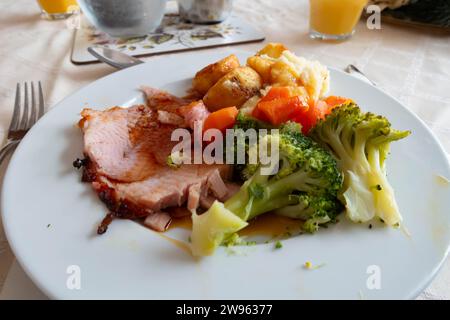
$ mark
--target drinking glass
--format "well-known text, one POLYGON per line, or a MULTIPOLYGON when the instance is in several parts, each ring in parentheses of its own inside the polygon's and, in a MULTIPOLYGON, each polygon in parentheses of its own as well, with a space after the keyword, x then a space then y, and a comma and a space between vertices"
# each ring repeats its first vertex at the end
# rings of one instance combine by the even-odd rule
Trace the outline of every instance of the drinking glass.
POLYGON ((41 14, 43 18, 51 20, 65 19, 75 13, 79 12, 79 8, 76 0, 37 0, 38 3, 41 9, 41 14))
POLYGON ((309 34, 312 39, 332 40, 345 40, 351 37, 354 33, 355 27, 361 16, 362 12, 368 1, 369 0, 310 0, 310 30, 309 34))

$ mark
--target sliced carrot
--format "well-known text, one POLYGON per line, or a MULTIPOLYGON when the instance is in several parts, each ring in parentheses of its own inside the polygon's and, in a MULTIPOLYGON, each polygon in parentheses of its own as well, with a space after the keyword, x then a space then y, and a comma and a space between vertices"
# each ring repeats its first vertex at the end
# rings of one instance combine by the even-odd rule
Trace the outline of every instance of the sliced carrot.
POLYGON ((310 129, 314 127, 319 119, 323 119, 328 112, 328 105, 323 101, 319 100, 317 101, 309 101, 308 105, 309 105, 305 112, 298 115, 294 120, 295 121, 301 124, 303 133, 307 135, 310 129))
POLYGON ((279 125, 290 120, 295 121, 301 124, 303 133, 307 134, 312 127, 314 127, 319 119, 323 119, 334 107, 351 100, 343 97, 331 96, 324 100, 310 101, 306 102, 304 98, 293 91, 291 87, 272 87, 266 95, 260 101, 251 114, 256 118, 274 125, 279 125))
POLYGON ((316 124, 317 120, 316 109, 313 107, 309 107, 304 113, 294 119, 294 121, 301 124, 303 134, 307 134, 312 127, 316 124))
MULTIPOLYGON (((266 102, 269 101, 280 98, 289 98, 291 97, 289 88, 287 87, 272 87, 269 91, 259 102, 260 103, 266 102)), ((266 114, 267 113, 262 112, 260 108, 257 105, 252 112, 252 116, 262 121, 266 122, 270 122, 269 116, 268 118, 266 114)))
POLYGON ((236 121, 236 118, 238 114, 238 109, 235 107, 227 107, 229 108, 224 108, 216 111, 210 114, 206 119, 203 126, 203 131, 210 129, 217 129, 223 132, 227 129, 232 128, 236 121))
POLYGON ((306 112, 296 117, 295 121, 302 125, 302 133, 306 134, 316 125, 317 121, 324 118, 331 113, 332 109, 344 103, 351 101, 351 99, 335 96, 330 96, 324 100, 310 101, 308 102, 309 107, 306 112))
POLYGON ((317 116, 318 114, 318 119, 322 119, 325 118, 326 115, 330 113, 330 109, 328 104, 324 101, 320 100, 316 100, 318 101, 312 102, 316 111, 317 116))
POLYGON ((257 119, 267 123, 270 122, 269 118, 258 108, 258 104, 253 110, 252 112, 252 116, 257 119))
POLYGON ((324 100, 329 106, 333 106, 337 105, 342 104, 350 100, 352 99, 350 99, 345 97, 337 96, 329 96, 324 100))
POLYGON ((291 92, 289 88, 290 87, 272 87, 269 91, 261 100, 261 102, 273 100, 279 98, 290 98, 291 96, 291 92))
POLYGON ((272 99, 274 100, 260 102, 257 106, 258 111, 259 111, 268 119, 271 124, 275 125, 279 125, 292 119, 303 112, 305 107, 300 97, 296 96, 294 97, 272 99))
POLYGON ((305 112, 307 105, 303 97, 293 94, 291 87, 272 87, 269 91, 260 101, 251 114, 256 118, 263 121, 268 122, 274 125, 278 125, 287 121, 291 120, 303 112, 305 112))
POLYGON ((327 113, 330 113, 332 110, 334 108, 345 103, 353 101, 350 99, 345 97, 337 96, 329 96, 324 100, 327 105, 328 105, 328 109, 327 113))

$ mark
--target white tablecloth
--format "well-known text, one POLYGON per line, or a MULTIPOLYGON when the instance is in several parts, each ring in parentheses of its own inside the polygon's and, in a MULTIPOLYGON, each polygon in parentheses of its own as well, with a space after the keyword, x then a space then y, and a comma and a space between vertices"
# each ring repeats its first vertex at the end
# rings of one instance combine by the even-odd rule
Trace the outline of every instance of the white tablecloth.
MULTIPOLYGON (((352 40, 342 43, 326 43, 310 40, 307 35, 308 25, 308 0, 235 0, 235 11, 249 22, 263 31, 266 35, 268 41, 282 42, 298 54, 311 58, 317 59, 330 66, 342 68, 351 63, 355 64, 388 92, 399 99, 426 122, 441 141, 446 151, 450 152, 450 35, 448 34, 382 24, 382 30, 369 30, 361 21, 352 40)), ((15 84, 20 81, 42 81, 47 104, 51 107, 63 98, 85 85, 116 70, 101 64, 76 66, 71 63, 69 58, 73 36, 73 30, 68 29, 65 21, 41 21, 35 1, 25 0, 1 0, 0 8, 0 142, 4 141, 12 112, 15 84)), ((438 276, 420 298, 425 299, 450 299, 450 264, 448 260, 438 276)), ((0 223, 0 290, 14 258, 7 244, 0 223)), ((15 280, 20 273, 15 266, 8 287, 17 289, 24 284, 22 280, 15 280), (12 281, 17 281, 17 288, 12 281)), ((242 49, 253 51, 261 47, 261 43, 237 46, 242 49)), ((0 168, 0 180, 5 168, 0 168)))

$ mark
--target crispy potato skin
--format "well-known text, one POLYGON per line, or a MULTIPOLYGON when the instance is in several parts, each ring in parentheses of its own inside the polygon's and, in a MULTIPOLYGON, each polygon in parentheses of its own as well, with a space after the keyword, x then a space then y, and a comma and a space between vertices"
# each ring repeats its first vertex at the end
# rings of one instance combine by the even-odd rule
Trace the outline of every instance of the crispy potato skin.
POLYGON ((211 87, 220 79, 228 73, 241 65, 237 57, 233 54, 215 63, 209 65, 197 72, 193 80, 193 89, 197 92, 202 95, 206 94, 211 87))
MULTIPOLYGON (((256 71, 262 78, 264 83, 273 83, 274 74, 278 74, 281 72, 279 64, 276 68, 279 69, 272 72, 272 67, 274 66, 275 62, 269 59, 267 57, 271 58, 276 59, 282 55, 283 51, 288 50, 283 44, 279 43, 269 43, 255 55, 248 58, 247 61, 247 65, 256 71), (263 56, 268 56, 266 57, 261 57, 263 56)), ((284 81, 290 84, 293 82, 287 81, 286 77, 290 76, 285 71, 282 73, 285 73, 283 77, 285 78, 284 81)))
POLYGON ((265 55, 266 55, 272 58, 279 58, 283 52, 283 51, 288 50, 283 44, 279 43, 268 43, 266 46, 257 53, 258 56, 265 55))
POLYGON ((203 99, 204 102, 210 111, 215 111, 222 108, 234 106, 239 108, 251 97, 258 93, 262 86, 262 80, 260 76, 256 71, 249 67, 239 67, 234 69, 221 78, 215 85, 211 87, 203 99))
POLYGON ((294 71, 290 67, 290 66, 280 61, 274 63, 271 67, 270 72, 270 78, 269 83, 276 84, 280 86, 297 86, 302 84, 297 78, 294 71))
POLYGON ((273 64, 273 62, 269 60, 263 58, 259 56, 252 56, 247 59, 247 65, 256 71, 261 77, 264 83, 269 83, 271 76, 271 67, 273 64))

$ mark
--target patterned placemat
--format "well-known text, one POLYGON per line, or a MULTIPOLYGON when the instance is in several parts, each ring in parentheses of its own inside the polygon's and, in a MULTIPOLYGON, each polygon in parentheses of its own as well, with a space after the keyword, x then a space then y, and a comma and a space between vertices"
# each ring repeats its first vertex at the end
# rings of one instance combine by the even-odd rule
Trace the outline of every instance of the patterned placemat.
POLYGON ((81 19, 80 28, 76 30, 71 57, 72 62, 76 64, 82 64, 98 61, 88 53, 87 48, 93 45, 100 45, 112 48, 134 56, 143 56, 212 47, 260 41, 264 40, 264 34, 260 32, 238 17, 233 15, 223 22, 219 24, 209 25, 201 25, 183 22, 180 18, 178 14, 166 14, 161 25, 156 31, 145 36, 125 39, 117 38, 113 38, 95 28, 82 15, 81 19))

